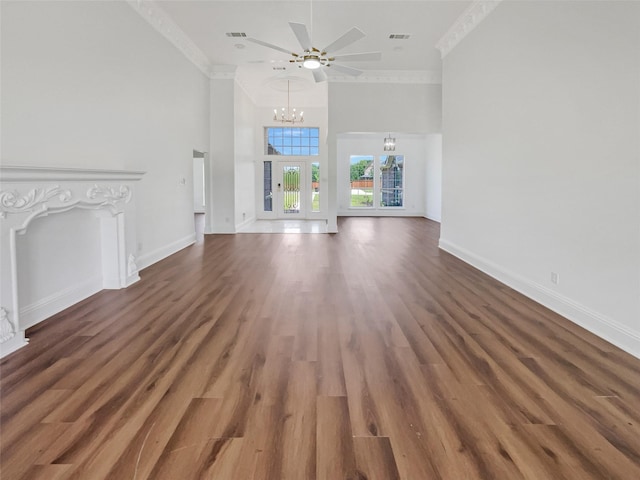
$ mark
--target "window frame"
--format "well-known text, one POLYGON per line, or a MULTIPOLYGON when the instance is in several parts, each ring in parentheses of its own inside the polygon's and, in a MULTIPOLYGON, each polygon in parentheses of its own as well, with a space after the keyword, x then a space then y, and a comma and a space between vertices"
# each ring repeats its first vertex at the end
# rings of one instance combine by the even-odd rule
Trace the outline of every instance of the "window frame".
POLYGON ((320 127, 274 126, 264 126, 264 154, 269 157, 305 157, 312 158, 320 156, 320 127), (300 132, 298 135, 294 135, 293 131, 300 132), (274 133, 282 133, 278 136, 274 133), (301 133, 307 133, 305 136, 301 133))
MULTIPOLYGON (((376 183, 375 179, 376 165, 376 155, 359 155, 350 155, 349 160, 349 169, 348 173, 349 177, 349 209, 366 210, 375 209, 376 205, 375 198, 375 193, 376 183), (352 167, 363 161, 368 161, 372 162, 365 168, 365 171, 371 167, 375 175, 372 175, 371 194, 371 204, 363 205, 353 205, 353 182, 357 180, 351 180, 352 167), (359 159, 358 163, 353 163, 353 159, 359 159)), ((357 187, 361 189, 361 186, 357 187)))
POLYGON ((406 210, 406 154, 391 154, 380 155, 370 154, 349 154, 348 167, 347 189, 348 193, 348 209, 356 211, 379 211, 402 210, 406 210), (352 189, 351 171, 353 157, 363 159, 373 159, 373 166, 371 167, 373 172, 372 179, 372 205, 367 205, 357 206, 352 205, 352 189), (399 157, 401 165, 401 193, 402 205, 382 205, 383 194, 382 191, 382 167, 386 159, 391 156, 399 157))
POLYGON ((405 160, 404 155, 394 154, 380 155, 377 160, 378 160, 377 170, 378 182, 377 188, 378 192, 377 204, 379 209, 405 209, 405 203, 406 180, 405 169, 405 160), (384 190, 382 175, 383 175, 383 159, 387 159, 390 157, 399 157, 402 159, 395 164, 402 164, 398 167, 401 171, 401 195, 402 205, 383 205, 382 203, 384 196, 383 190, 384 190))

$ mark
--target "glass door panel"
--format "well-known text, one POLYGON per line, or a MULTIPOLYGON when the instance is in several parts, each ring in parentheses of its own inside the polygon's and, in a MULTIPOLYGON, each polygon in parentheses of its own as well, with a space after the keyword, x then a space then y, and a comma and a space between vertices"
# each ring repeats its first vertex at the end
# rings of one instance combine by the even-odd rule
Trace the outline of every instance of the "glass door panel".
POLYGON ((279 165, 277 183, 278 205, 278 213, 281 218, 300 218, 304 217, 305 211, 304 192, 306 185, 304 173, 304 164, 286 162, 280 162, 279 165))
POLYGON ((300 214, 300 208, 301 195, 300 188, 300 166, 283 166, 283 181, 282 185, 283 193, 282 197, 283 201, 282 206, 284 214, 300 214))

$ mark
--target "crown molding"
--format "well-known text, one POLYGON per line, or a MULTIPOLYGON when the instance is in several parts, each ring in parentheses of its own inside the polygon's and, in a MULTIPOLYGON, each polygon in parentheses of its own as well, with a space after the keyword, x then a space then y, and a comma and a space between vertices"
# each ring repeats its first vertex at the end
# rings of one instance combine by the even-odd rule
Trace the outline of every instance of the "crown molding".
POLYGON ((209 72, 209 78, 216 80, 225 79, 230 79, 232 80, 236 78, 237 65, 212 65, 209 72))
POLYGON ((211 65, 208 58, 162 8, 158 4, 155 0, 126 0, 128 4, 173 45, 189 60, 200 70, 209 77, 211 73, 211 65))
POLYGON ((441 39, 437 42, 436 47, 441 53, 442 59, 456 46, 475 28, 504 0, 476 0, 460 15, 441 39))
POLYGON ((369 70, 356 77, 347 75, 334 75, 332 72, 329 76, 329 81, 339 83, 389 83, 412 84, 442 84, 442 77, 440 72, 425 70, 411 70, 399 71, 387 70, 369 70))

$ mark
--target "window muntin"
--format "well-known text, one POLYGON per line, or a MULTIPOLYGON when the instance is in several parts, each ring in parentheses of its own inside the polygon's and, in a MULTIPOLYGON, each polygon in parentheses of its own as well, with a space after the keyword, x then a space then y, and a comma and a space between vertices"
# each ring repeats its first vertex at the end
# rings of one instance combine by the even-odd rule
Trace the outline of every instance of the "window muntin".
POLYGON ((297 156, 315 156, 319 155, 319 128, 315 127, 265 127, 265 154, 270 155, 297 156))

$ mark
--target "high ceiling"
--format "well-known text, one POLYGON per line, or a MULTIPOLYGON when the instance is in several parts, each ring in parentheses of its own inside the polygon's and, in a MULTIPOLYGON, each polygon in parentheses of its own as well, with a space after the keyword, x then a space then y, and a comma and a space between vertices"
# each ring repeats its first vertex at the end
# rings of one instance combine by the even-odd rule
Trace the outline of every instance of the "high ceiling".
MULTIPOLYGON (((342 62, 343 65, 354 67, 365 71, 364 77, 379 76, 438 76, 441 72, 440 52, 434 46, 464 10, 472 3, 468 0, 455 0, 371 1, 359 0, 341 1, 321 0, 257 1, 181 0, 165 1, 161 0, 156 2, 178 25, 202 51, 213 65, 237 65, 236 76, 258 105, 272 105, 275 96, 282 102, 282 90, 286 88, 286 79, 291 79, 292 91, 296 90, 296 103, 301 106, 317 106, 326 101, 326 84, 315 84, 311 72, 289 63, 289 55, 248 41, 244 38, 229 37, 226 33, 241 32, 250 37, 296 52, 302 50, 288 23, 295 22, 307 25, 314 46, 322 49, 355 26, 367 35, 337 53, 342 54, 382 51, 382 61, 342 62), (390 34, 409 34, 406 40, 389 39, 390 34)), ((327 69, 328 74, 335 77, 337 72, 327 69)))

